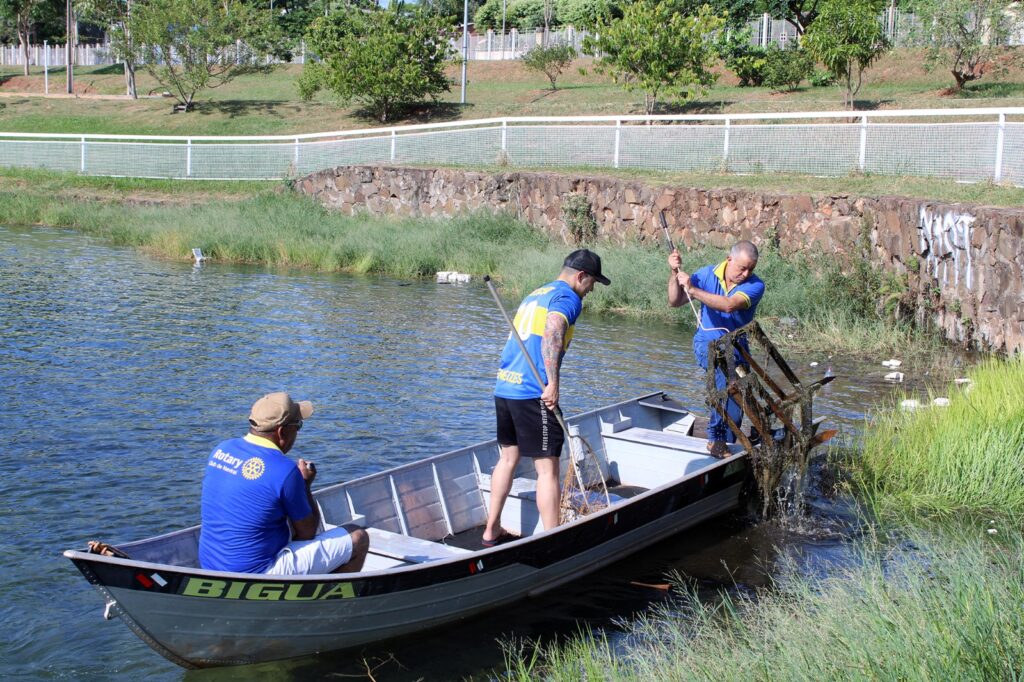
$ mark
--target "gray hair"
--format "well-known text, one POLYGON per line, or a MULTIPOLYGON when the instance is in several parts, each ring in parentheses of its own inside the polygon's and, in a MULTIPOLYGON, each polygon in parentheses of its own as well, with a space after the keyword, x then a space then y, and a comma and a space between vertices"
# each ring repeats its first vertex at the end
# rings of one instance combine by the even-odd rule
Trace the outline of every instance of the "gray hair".
POLYGON ((740 255, 744 255, 756 262, 759 258, 759 253, 757 248, 750 240, 741 240, 732 247, 729 255, 735 257, 740 255))

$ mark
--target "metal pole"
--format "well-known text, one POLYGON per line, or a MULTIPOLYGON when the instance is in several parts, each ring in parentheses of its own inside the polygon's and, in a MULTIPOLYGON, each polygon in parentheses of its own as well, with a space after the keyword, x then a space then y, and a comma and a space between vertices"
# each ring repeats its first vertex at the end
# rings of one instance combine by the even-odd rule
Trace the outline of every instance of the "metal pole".
POLYGON ((48 41, 44 40, 43 47, 44 75, 44 94, 48 94, 48 41))
POLYGON ((463 45, 463 57, 461 73, 461 96, 460 103, 465 104, 466 100, 467 63, 468 61, 468 0, 464 0, 464 22, 463 45))
POLYGON ((505 35, 506 27, 506 0, 502 0, 502 54, 501 59, 504 60, 505 56, 506 34, 505 35))
POLYGON ((999 184, 1002 180, 1003 151, 1004 143, 1005 119, 1005 113, 1000 113, 998 119, 998 123, 997 142, 995 160, 995 168, 993 176, 993 182, 999 184))
POLYGON ((73 66, 72 41, 73 37, 72 26, 72 4, 71 0, 66 0, 66 31, 67 35, 66 50, 66 90, 67 94, 73 94, 73 66))

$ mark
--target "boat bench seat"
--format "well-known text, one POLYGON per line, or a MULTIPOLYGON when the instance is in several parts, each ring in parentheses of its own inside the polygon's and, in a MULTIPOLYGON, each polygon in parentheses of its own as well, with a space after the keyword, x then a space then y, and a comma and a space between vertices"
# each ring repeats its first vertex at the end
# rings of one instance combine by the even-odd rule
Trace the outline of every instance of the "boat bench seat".
MULTIPOLYGON (((509 497, 528 500, 536 500, 536 487, 537 483, 536 479, 519 477, 513 479, 509 497)), ((479 479, 480 489, 489 493, 491 489, 491 476, 487 474, 480 474, 479 479)))
POLYGON ((441 543, 421 539, 368 526, 366 530, 370 538, 369 552, 375 554, 392 558, 411 563, 422 563, 450 558, 454 556, 472 553, 468 550, 441 543))
POLYGON ((707 456, 707 440, 673 431, 659 431, 648 429, 633 427, 618 432, 602 434, 604 438, 631 442, 689 452, 697 453, 703 456, 707 456))

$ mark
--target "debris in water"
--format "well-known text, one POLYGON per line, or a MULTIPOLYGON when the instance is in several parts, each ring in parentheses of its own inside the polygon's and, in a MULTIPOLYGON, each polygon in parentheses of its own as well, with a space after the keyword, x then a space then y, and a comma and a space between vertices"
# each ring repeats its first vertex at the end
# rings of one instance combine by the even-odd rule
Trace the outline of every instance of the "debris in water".
POLYGON ((943 397, 937 397, 932 401, 934 406, 944 407, 948 407, 950 404, 950 399, 943 397))
POLYGON ((886 360, 881 363, 884 367, 895 369, 901 366, 902 361, 895 359, 889 359, 891 360, 886 360))
POLYGON ((896 371, 897 372, 892 372, 885 375, 884 379, 888 381, 898 383, 903 382, 905 376, 904 373, 896 371))
POLYGON ((437 283, 466 283, 471 281, 471 274, 460 273, 455 271, 440 271, 436 273, 436 279, 437 283))
POLYGON ((819 363, 817 361, 813 361, 808 365, 811 367, 817 367, 819 363))
POLYGON ((904 399, 900 404, 903 409, 908 410, 913 410, 917 409, 921 406, 919 400, 915 399, 904 399))

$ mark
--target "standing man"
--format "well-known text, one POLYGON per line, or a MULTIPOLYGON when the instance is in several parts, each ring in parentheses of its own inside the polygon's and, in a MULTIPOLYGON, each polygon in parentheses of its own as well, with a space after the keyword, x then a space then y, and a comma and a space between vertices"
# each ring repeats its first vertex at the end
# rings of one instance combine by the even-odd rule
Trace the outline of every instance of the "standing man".
POLYGON ((290 451, 305 420, 314 413, 310 401, 295 402, 284 391, 266 395, 255 402, 249 418, 250 432, 245 436, 224 441, 215 448, 209 458, 204 477, 202 496, 202 525, 199 546, 200 565, 205 569, 250 573, 290 575, 354 572, 361 570, 369 545, 367 531, 353 525, 343 525, 316 535, 320 520, 319 509, 312 496, 311 486, 316 475, 314 463, 299 458, 297 464, 284 455, 290 451))
MULTIPOLYGON (((667 260, 672 272, 668 280, 668 302, 671 307, 678 307, 693 299, 702 304, 699 327, 694 337, 693 348, 699 365, 706 371, 708 367, 708 347, 709 343, 751 322, 765 290, 765 283, 753 273, 759 258, 757 247, 751 241, 743 240, 735 244, 724 261, 716 266, 708 265, 691 275, 681 270, 681 255, 674 249, 667 260)), ((715 457, 725 457, 729 455, 727 444, 735 442, 736 437, 717 410, 712 409, 708 429, 708 448, 715 457)), ((741 426, 743 413, 739 405, 731 398, 726 401, 726 411, 737 427, 741 426)), ((723 372, 719 369, 716 373, 716 386, 720 391, 726 387, 727 382, 723 372)), ((736 356, 737 366, 747 366, 737 351, 736 356)), ((744 338, 741 342, 746 347, 747 342, 744 338)))
POLYGON ((609 286, 610 280, 602 274, 600 256, 586 249, 579 249, 568 255, 557 279, 533 291, 522 301, 515 315, 514 325, 544 384, 538 384, 519 343, 510 335, 502 353, 494 395, 500 458, 492 473, 489 514, 481 543, 486 547, 494 546, 509 536, 500 526, 501 512, 508 495, 520 456, 532 458, 537 474, 536 501, 545 530, 557 527, 559 520, 559 459, 565 435, 554 414, 559 402, 561 361, 573 337, 574 325, 582 309, 582 299, 599 283, 609 286))

